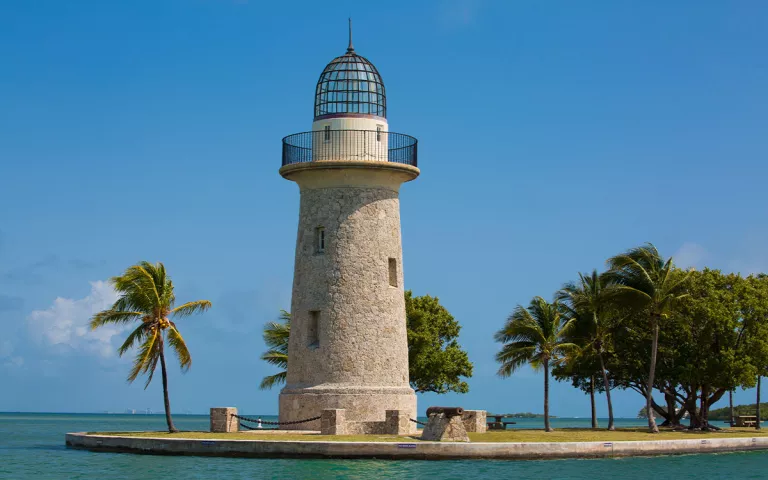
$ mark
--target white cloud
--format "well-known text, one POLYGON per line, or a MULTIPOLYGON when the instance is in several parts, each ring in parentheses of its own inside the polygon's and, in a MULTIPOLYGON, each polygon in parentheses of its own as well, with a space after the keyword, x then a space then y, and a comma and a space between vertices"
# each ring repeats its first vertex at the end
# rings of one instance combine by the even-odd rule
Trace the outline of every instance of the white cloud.
POLYGON ((108 357, 115 355, 115 347, 112 342, 112 338, 123 331, 128 327, 116 326, 105 326, 91 332, 87 324, 91 317, 96 313, 110 307, 119 297, 110 284, 104 281, 91 282, 91 291, 89 295, 81 299, 56 298, 51 307, 45 310, 34 310, 27 319, 30 334, 34 340, 40 344, 53 345, 64 345, 83 352, 108 357))
POLYGON ((696 267, 697 268, 703 268, 705 259, 706 260, 710 257, 709 252, 702 246, 698 244, 690 242, 685 242, 673 255, 674 262, 677 267, 684 268, 696 267))

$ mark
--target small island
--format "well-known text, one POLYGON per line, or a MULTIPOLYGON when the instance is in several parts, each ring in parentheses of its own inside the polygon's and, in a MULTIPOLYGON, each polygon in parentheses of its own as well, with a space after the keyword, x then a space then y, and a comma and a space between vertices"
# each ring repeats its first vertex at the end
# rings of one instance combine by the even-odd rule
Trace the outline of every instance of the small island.
MULTIPOLYGON (((492 413, 494 414, 488 413, 488 417, 493 417, 497 416, 511 418, 525 418, 529 419, 544 418, 544 414, 533 413, 529 412, 525 412, 521 413, 503 413, 505 414, 492 413)), ((558 418, 557 416, 553 415, 549 415, 549 418, 558 418)))

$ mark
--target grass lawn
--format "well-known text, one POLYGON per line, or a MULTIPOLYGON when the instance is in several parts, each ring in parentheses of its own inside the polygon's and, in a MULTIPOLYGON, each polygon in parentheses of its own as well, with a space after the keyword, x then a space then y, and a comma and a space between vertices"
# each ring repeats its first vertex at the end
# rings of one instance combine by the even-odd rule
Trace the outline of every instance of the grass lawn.
POLYGON ((752 428, 733 428, 716 432, 699 432, 675 431, 668 429, 661 429, 659 434, 648 433, 647 428, 620 428, 615 431, 569 428, 564 429, 556 429, 552 432, 547 433, 542 430, 524 429, 512 429, 504 431, 490 431, 486 433, 469 433, 470 440, 474 442, 584 442, 597 441, 601 442, 612 441, 676 440, 680 439, 752 437, 759 436, 768 436, 768 431, 763 430, 759 432, 752 428))
MULTIPOLYGON (((611 432, 605 430, 575 429, 567 428, 547 433, 542 430, 514 429, 484 433, 469 433, 471 442, 565 442, 667 440, 684 439, 749 437, 768 436, 768 430, 757 431, 751 428, 734 428, 710 433, 663 430, 657 435, 648 433, 645 428, 624 428, 611 432)), ((319 441, 354 441, 377 442, 412 442, 419 441, 420 433, 413 436, 375 435, 355 435, 335 436, 311 434, 279 434, 240 432, 236 433, 184 432, 171 434, 167 432, 89 432, 90 434, 137 437, 178 438, 208 440, 216 439, 225 440, 319 441)))

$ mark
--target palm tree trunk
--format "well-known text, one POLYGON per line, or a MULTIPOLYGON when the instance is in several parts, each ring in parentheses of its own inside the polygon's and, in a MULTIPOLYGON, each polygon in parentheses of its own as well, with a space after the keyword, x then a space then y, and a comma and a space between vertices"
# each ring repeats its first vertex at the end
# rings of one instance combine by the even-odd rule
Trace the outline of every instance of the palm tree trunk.
POLYGON ((598 429, 598 423, 596 414, 595 395, 595 376, 591 376, 590 391, 591 413, 592 429, 598 429))
POLYGON ((168 386, 166 364, 164 354, 164 341, 160 341, 160 356, 162 379, 162 383, 164 398, 164 405, 167 424, 169 432, 172 433, 179 431, 175 427, 172 420, 170 406, 168 391, 168 386))
POLYGON ((729 390, 729 407, 730 419, 729 423, 732 428, 734 425, 734 416, 733 395, 733 390, 729 390))
POLYGON ((758 375, 757 382, 757 387, 756 410, 756 422, 755 426, 756 430, 761 430, 761 412, 760 403, 761 377, 762 376, 758 375))
POLYGON ((549 360, 545 358, 544 363, 544 414, 545 432, 551 432, 552 430, 550 426, 549 411, 549 360))
POLYGON ((651 359, 648 380, 646 396, 646 409, 648 420, 649 431, 652 433, 658 433, 659 431, 654 418, 654 414, 652 406, 652 397, 656 364, 658 348, 659 326, 659 319, 655 316, 653 317, 653 333, 651 359))
POLYGON ((607 372, 605 368, 603 359, 602 352, 599 352, 598 355, 600 361, 600 365, 603 378, 606 395, 608 410, 609 419, 608 420, 608 431, 615 431, 614 418, 612 404, 609 381, 608 382, 607 372))

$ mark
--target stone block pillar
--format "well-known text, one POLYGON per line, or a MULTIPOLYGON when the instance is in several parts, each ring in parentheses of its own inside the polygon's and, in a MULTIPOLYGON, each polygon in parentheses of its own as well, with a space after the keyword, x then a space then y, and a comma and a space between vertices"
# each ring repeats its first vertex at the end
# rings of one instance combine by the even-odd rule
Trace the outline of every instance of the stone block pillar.
POLYGON ((449 417, 442 413, 433 413, 429 418, 427 425, 424 429, 421 438, 422 440, 433 441, 468 442, 470 441, 463 423, 461 416, 455 416, 449 417))
POLYGON ((385 410, 385 433, 393 435, 407 435, 415 432, 417 425, 410 421, 410 411, 404 410, 385 410))
POLYGON ((320 421, 321 425, 321 435, 347 435, 346 420, 345 421, 346 414, 346 409, 326 409, 321 411, 321 417, 320 421))
POLYGON ((237 419, 231 415, 237 415, 238 411, 237 408, 231 407, 222 407, 218 408, 210 408, 210 431, 216 433, 224 433, 237 432, 239 424, 237 419))
POLYGON ((486 433, 487 429, 487 412, 482 410, 464 410, 462 418, 465 428, 467 432, 482 433, 486 433))

